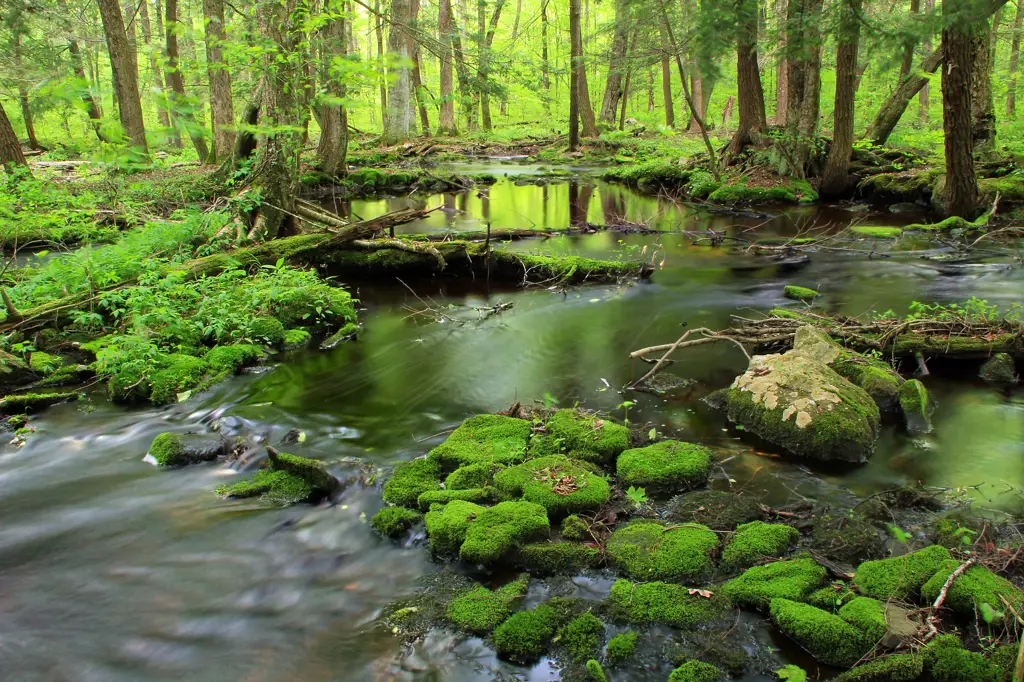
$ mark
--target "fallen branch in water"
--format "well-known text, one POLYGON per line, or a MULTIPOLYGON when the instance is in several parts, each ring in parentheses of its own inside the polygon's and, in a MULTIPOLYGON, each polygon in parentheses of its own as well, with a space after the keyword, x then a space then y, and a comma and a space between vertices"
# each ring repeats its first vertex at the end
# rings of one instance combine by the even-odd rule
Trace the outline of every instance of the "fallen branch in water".
MULTIPOLYGON (((634 388, 656 374, 666 362, 671 354, 680 348, 688 347, 721 341, 728 341, 739 347, 749 363, 752 358, 741 343, 735 339, 702 327, 686 331, 674 344, 668 347, 664 355, 660 358, 652 369, 640 379, 632 384, 629 388, 634 388), (704 338, 686 341, 692 333, 701 333, 706 335, 704 338)), ((649 348, 632 353, 629 357, 634 358, 653 351, 649 348)))

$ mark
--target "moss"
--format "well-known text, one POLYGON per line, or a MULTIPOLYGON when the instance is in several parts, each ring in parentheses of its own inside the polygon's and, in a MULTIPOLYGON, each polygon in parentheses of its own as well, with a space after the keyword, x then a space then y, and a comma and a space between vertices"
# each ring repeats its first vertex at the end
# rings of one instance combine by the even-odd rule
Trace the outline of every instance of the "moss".
POLYGON ((469 525, 468 531, 459 553, 461 559, 475 563, 488 563, 496 561, 517 546, 533 541, 547 538, 550 532, 549 522, 545 510, 542 506, 526 501, 507 501, 483 510, 469 525))
POLYGON ((266 343, 271 346, 278 347, 285 341, 285 328, 283 323, 278 319, 271 317, 252 318, 247 326, 246 335, 249 338, 266 343))
POLYGON ((803 647, 817 660, 828 665, 847 667, 853 665, 870 649, 874 642, 869 642, 862 632, 838 616, 812 606, 782 598, 773 598, 770 603, 770 612, 773 620, 780 630, 803 647))
POLYGON ((574 256, 551 256, 495 251, 491 252, 499 267, 504 266, 520 273, 528 272, 532 279, 542 281, 549 285, 554 284, 566 285, 588 283, 614 282, 622 278, 641 277, 649 275, 652 269, 644 262, 603 260, 574 256))
POLYGON ((151 386, 150 401, 154 404, 159 405, 177 402, 180 394, 187 392, 201 384, 208 369, 208 365, 201 359, 187 354, 172 354, 167 357, 162 364, 162 368, 152 374, 149 380, 151 386))
POLYGON ((383 486, 383 501, 399 506, 416 507, 419 496, 425 492, 440 489, 440 468, 435 461, 421 458, 402 463, 395 467, 391 477, 383 486))
POLYGON ((957 635, 939 635, 921 650, 924 661, 924 668, 934 682, 997 682, 1001 676, 999 670, 979 653, 969 651, 963 648, 957 635))
POLYGON ((572 409, 564 409, 556 412, 544 425, 545 435, 535 436, 531 442, 530 450, 533 457, 562 453, 573 459, 580 459, 597 463, 610 463, 629 446, 629 431, 626 426, 572 409))
POLYGON ((721 682, 722 678, 722 673, 719 669, 712 665, 701 661, 691 660, 674 669, 669 675, 668 682, 721 682))
POLYGON ((718 546, 718 537, 712 530, 698 524, 671 527, 649 522, 636 522, 614 531, 607 541, 606 550, 611 560, 628 575, 638 580, 671 580, 696 581, 711 569, 711 555, 718 546))
POLYGON ((422 519, 422 514, 413 510, 401 507, 386 507, 377 512, 370 520, 371 527, 383 536, 394 538, 402 536, 422 519))
POLYGON ((589 524, 577 515, 570 515, 563 520, 561 528, 561 535, 566 540, 579 542, 590 538, 589 524))
POLYGON ((32 393, 8 395, 0 399, 0 413, 11 415, 36 412, 56 404, 77 400, 81 398, 83 394, 76 392, 54 392, 50 393, 32 393))
POLYGON ((935 525, 934 543, 952 549, 960 549, 971 543, 980 529, 980 524, 974 519, 965 514, 954 513, 937 521, 935 525))
POLYGON ((34 371, 44 375, 50 375, 59 369, 64 363, 63 359, 59 356, 39 351, 33 351, 30 356, 29 361, 29 367, 34 371))
POLYGON ((417 499, 417 505, 421 510, 426 511, 434 504, 446 504, 454 500, 466 501, 480 504, 492 501, 493 497, 491 489, 477 488, 450 490, 429 490, 420 494, 417 499))
POLYGON ((620 182, 649 189, 668 188, 677 188, 682 186, 700 171, 692 171, 673 161, 660 159, 608 169, 603 175, 603 179, 614 182, 620 182))
POLYGON ((304 329, 298 328, 295 328, 286 330, 283 339, 283 349, 287 351, 300 349, 308 346, 312 338, 310 333, 304 329))
POLYGON ((1013 357, 1007 353, 997 353, 987 360, 980 369, 979 374, 980 378, 989 383, 999 385, 1015 384, 1017 379, 1013 357))
POLYGON ((912 682, 920 677, 923 672, 923 658, 916 654, 897 654, 874 660, 856 667, 835 677, 833 682, 912 682))
POLYGON ((809 301, 819 296, 819 294, 816 290, 804 287, 792 285, 788 285, 784 287, 784 296, 789 299, 801 301, 809 301))
POLYGON ((826 513, 819 516, 815 519, 811 528, 810 548, 831 559, 843 563, 858 564, 862 561, 879 557, 885 546, 885 541, 880 535, 877 528, 860 514, 850 513, 833 515, 826 513))
POLYGON ((487 461, 481 463, 464 466, 457 469, 445 478, 445 489, 450 490, 458 490, 482 488, 492 482, 495 466, 487 461))
POLYGON ((478 585, 462 574, 449 570, 443 570, 422 575, 417 582, 418 589, 415 594, 392 601, 383 608, 379 621, 390 632, 408 640, 418 639, 426 635, 429 631, 448 623, 448 609, 454 599, 476 588, 478 585))
POLYGON ((573 542, 541 542, 520 547, 517 554, 517 564, 533 572, 543 574, 574 574, 597 565, 600 559, 600 553, 596 548, 573 542))
POLYGON ((219 449, 215 447, 211 448, 195 449, 188 448, 180 435, 168 432, 164 432, 155 437, 149 448, 148 455, 160 466, 182 466, 215 459, 219 453, 219 449))
MULTIPOLYGON (((947 592, 945 604, 950 607, 959 615, 966 618, 973 618, 978 608, 983 604, 987 604, 997 611, 1005 611, 1004 598, 1019 614, 1024 608, 1024 593, 1006 579, 993 573, 985 566, 972 566, 956 579, 947 592)), ((949 560, 942 563, 934 574, 924 585, 921 590, 922 596, 930 602, 934 602, 948 578, 961 564, 955 560, 949 560)))
POLYGON ((776 202, 797 203, 804 194, 799 188, 789 185, 773 187, 752 187, 742 184, 724 184, 711 193, 708 197, 708 201, 716 203, 751 202, 776 202))
POLYGON ((526 445, 531 432, 531 425, 529 421, 498 415, 482 414, 468 419, 447 438, 445 442, 435 448, 429 454, 427 458, 447 468, 454 468, 483 462, 504 464, 517 463, 526 459, 526 445))
POLYGON ((558 626, 558 612, 547 604, 541 604, 531 610, 516 612, 494 631, 494 646, 499 656, 521 663, 528 664, 538 659, 546 649, 558 626))
POLYGON ((864 634, 870 642, 875 643, 882 639, 887 630, 885 607, 883 603, 868 597, 855 597, 840 608, 838 612, 839 617, 854 626, 864 634))
POLYGON ((730 610, 729 601, 717 592, 709 599, 697 594, 690 595, 689 588, 682 585, 660 582, 637 583, 624 579, 615 581, 610 593, 608 605, 610 614, 614 619, 638 625, 661 623, 680 629, 689 630, 724 617, 730 610))
POLYGON ((430 510, 425 516, 425 523, 431 549, 439 555, 457 555, 462 544, 465 540, 471 523, 483 512, 484 508, 479 505, 469 502, 456 500, 430 510))
POLYGON ((836 372, 855 385, 865 390, 882 410, 886 410, 895 408, 898 398, 900 388, 904 381, 892 367, 883 361, 866 357, 857 353, 843 351, 831 365, 836 372))
POLYGON ((899 393, 899 403, 903 413, 908 431, 912 433, 927 433, 932 430, 929 401, 927 391, 923 384, 917 379, 912 379, 905 382, 901 387, 899 393))
POLYGON ((808 595, 804 601, 809 604, 830 612, 835 612, 844 604, 851 599, 857 596, 849 587, 846 583, 840 582, 835 582, 830 585, 814 591, 808 595))
POLYGON ((287 453, 270 450, 269 455, 272 468, 278 470, 285 471, 306 481, 315 493, 326 494, 335 489, 338 482, 327 470, 323 462, 315 459, 302 457, 287 453))
POLYGON ((855 225, 848 228, 854 234, 860 236, 877 239, 887 239, 899 237, 903 234, 902 228, 889 226, 873 226, 855 225))
POLYGON ((504 470, 495 475, 495 486, 507 496, 520 496, 529 501, 543 506, 552 517, 560 517, 568 514, 599 510, 610 497, 610 486, 604 478, 561 455, 553 455, 530 460, 524 463, 504 470))
POLYGON ((668 514, 673 520, 703 524, 716 531, 731 531, 740 524, 759 519, 762 514, 760 506, 756 500, 750 497, 719 491, 700 491, 677 496, 668 503, 668 514))
POLYGON ((488 634, 509 617, 512 605, 519 599, 525 596, 529 582, 529 577, 524 575, 494 591, 480 586, 454 599, 448 608, 447 617, 459 628, 475 634, 488 634))
POLYGON ((207 351, 204 360, 216 372, 228 372, 233 373, 244 367, 260 360, 262 356, 262 350, 259 346, 248 344, 238 344, 234 345, 217 346, 207 351))
POLYGON ((759 521, 755 521, 738 527, 735 534, 723 551, 722 560, 723 565, 729 568, 747 568, 759 562, 765 557, 778 557, 785 553, 791 545, 799 540, 799 533, 792 527, 781 524, 770 524, 759 521))
POLYGON ((882 560, 864 562, 856 569, 855 584, 862 593, 883 600, 906 600, 918 594, 921 588, 942 566, 950 557, 948 550, 943 547, 934 545, 909 554, 882 560))
POLYGON ((725 583, 721 591, 739 605, 754 608, 766 608, 774 597, 796 601, 804 600, 807 596, 826 582, 827 571, 810 557, 776 562, 750 568, 739 576, 725 583))
POLYGON ((585 667, 592 682, 608 682, 608 679, 603 670, 600 664, 597 660, 591 659, 586 662, 585 667))
POLYGON ((937 223, 927 224, 909 224, 904 227, 905 231, 945 231, 961 230, 965 231, 982 230, 988 227, 990 217, 990 213, 985 213, 977 219, 973 221, 969 221, 963 218, 956 216, 952 216, 937 223))
POLYGON ((643 487, 649 492, 675 490, 700 486, 706 482, 710 473, 711 452, 703 446, 670 440, 665 440, 646 447, 626 450, 620 454, 616 462, 616 470, 620 485, 624 487, 632 486, 643 487))
POLYGON ((927 169, 894 173, 885 173, 873 175, 866 178, 860 183, 859 188, 864 195, 876 197, 883 200, 912 202, 919 199, 928 200, 931 196, 933 186, 942 173, 942 169, 927 169))
POLYGON ((978 179, 978 187, 983 203, 991 203, 995 198, 998 193, 1001 202, 1016 203, 1024 201, 1024 182, 1018 174, 1011 174, 1007 176, 978 179))
POLYGON ((582 662, 590 658, 600 649, 604 634, 604 623, 590 612, 586 612, 574 618, 561 628, 557 636, 558 644, 567 650, 573 661, 582 662))
POLYGON ((614 665, 622 662, 632 656, 635 650, 638 639, 638 634, 631 630, 613 636, 609 641, 606 648, 606 656, 608 661, 614 665))
POLYGON ((284 471, 264 470, 257 471, 251 478, 232 484, 219 487, 217 493, 226 497, 239 498, 261 497, 264 501, 281 506, 285 506, 309 499, 313 493, 311 486, 301 478, 284 471))

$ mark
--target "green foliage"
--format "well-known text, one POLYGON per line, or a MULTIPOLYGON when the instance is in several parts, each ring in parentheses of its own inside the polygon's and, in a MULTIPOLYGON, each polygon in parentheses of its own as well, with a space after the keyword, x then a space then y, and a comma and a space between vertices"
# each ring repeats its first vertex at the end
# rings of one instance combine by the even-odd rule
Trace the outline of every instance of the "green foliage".
POLYGON ((648 499, 645 488, 638 488, 634 486, 630 486, 625 492, 626 497, 631 500, 636 507, 640 507, 649 500, 648 499))
POLYGON ((774 671, 775 675, 781 680, 785 680, 788 682, 806 682, 807 678, 807 673, 801 667, 791 664, 790 664, 774 671))

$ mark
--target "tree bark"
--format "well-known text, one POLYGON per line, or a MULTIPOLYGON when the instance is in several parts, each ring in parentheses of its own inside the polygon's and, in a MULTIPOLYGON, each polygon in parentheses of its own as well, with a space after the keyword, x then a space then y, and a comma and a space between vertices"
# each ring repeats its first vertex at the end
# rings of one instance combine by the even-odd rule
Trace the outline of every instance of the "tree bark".
POLYGON ((734 0, 736 16, 737 70, 739 121, 737 129, 728 147, 729 154, 734 157, 742 152, 747 144, 754 141, 767 127, 763 90, 759 70, 757 50, 758 8, 756 0, 734 0))
MULTIPOLYGON (((900 81, 909 76, 913 65, 913 58, 916 45, 916 40, 912 38, 908 38, 904 43, 903 56, 900 72, 900 81)), ((920 13, 920 0, 910 0, 910 12, 912 16, 920 13)))
POLYGON ((178 31, 177 4, 178 0, 165 0, 166 62, 166 75, 171 87, 170 98, 177 117, 185 123, 186 131, 190 138, 197 153, 200 162, 205 162, 209 156, 209 150, 203 137, 204 133, 200 124, 197 120, 191 105, 185 98, 184 83, 180 69, 177 36, 178 31))
MULTIPOLYGON (((489 92, 490 54, 496 30, 504 4, 504 0, 497 0, 484 36, 481 37, 480 55, 478 69, 481 82, 481 111, 482 123, 484 130, 490 131, 492 127, 489 92)), ((480 0, 480 7, 484 8, 484 1, 480 0)))
POLYGON ((0 103, 0 162, 9 174, 13 173, 17 166, 28 168, 20 143, 1 102, 0 103))
POLYGON ((1019 64, 1022 22, 1024 24, 1024 2, 1018 0, 1017 9, 1015 18, 1013 35, 1011 43, 1011 50, 1009 64, 1009 78, 1006 105, 1006 112, 1007 118, 1012 118, 1015 114, 1015 102, 1016 98, 1015 93, 1017 85, 1017 75, 1019 64))
MULTIPOLYGON (((168 108, 167 110, 168 116, 167 123, 170 136, 170 142, 174 148, 179 149, 182 147, 182 143, 180 133, 178 127, 175 123, 175 113, 168 108)), ((157 34, 160 36, 165 36, 161 0, 153 0, 155 13, 157 34)), ((163 73, 163 83, 158 84, 158 88, 163 96, 165 103, 169 103, 170 99, 169 93, 171 92, 170 79, 169 74, 163 73)))
POLYGON ((116 0, 97 0, 99 7, 113 73, 114 87, 119 104, 119 117, 123 131, 132 144, 144 154, 148 154, 140 95, 139 96, 137 65, 134 53, 131 52, 120 8, 116 0))
POLYGON ((610 127, 614 125, 619 102, 623 95, 623 83, 625 75, 625 63, 631 25, 631 15, 628 0, 617 0, 613 40, 609 58, 608 73, 604 95, 599 120, 610 127))
POLYGON ((320 171, 330 176, 340 178, 346 175, 346 165, 348 141, 348 120, 346 107, 341 103, 347 95, 344 79, 347 75, 335 67, 335 60, 347 58, 347 27, 343 0, 333 0, 325 9, 329 9, 330 17, 321 32, 322 39, 321 50, 322 75, 321 80, 330 101, 321 106, 321 135, 317 150, 317 165, 320 171))
MULTIPOLYGON (((918 95, 918 121, 923 124, 929 120, 930 98, 930 81, 926 80, 918 95)), ((925 0, 924 8, 926 12, 930 14, 934 8, 935 0, 925 0)), ((926 37, 923 41, 922 45, 926 52, 932 51, 932 42, 930 37, 926 37)))
POLYGON ((849 168, 854 138, 854 121, 857 74, 857 64, 860 30, 859 14, 862 6, 861 0, 848 0, 849 4, 842 5, 837 42, 836 84, 834 110, 833 141, 827 159, 819 193, 827 197, 838 197, 847 194, 850 188, 849 168))
POLYGON ((971 0, 941 0, 945 27, 942 34, 942 56, 945 66, 942 71, 943 122, 946 168, 944 195, 944 207, 946 214, 972 220, 978 214, 978 190, 974 163, 971 106, 971 97, 979 32, 972 27, 967 15, 967 3, 971 0))
MULTIPOLYGON (((780 53, 776 67, 776 108, 775 125, 785 126, 787 122, 788 108, 788 77, 789 65, 787 56, 788 44, 783 36, 782 41, 780 53)), ((775 9, 780 28, 785 24, 788 8, 788 0, 776 0, 775 9)))
POLYGON ((575 17, 575 32, 572 28, 573 16, 570 12, 570 35, 573 42, 572 49, 572 68, 576 75, 577 80, 574 92, 580 120, 581 133, 582 137, 597 137, 597 132, 595 118, 589 95, 586 68, 584 57, 582 31, 580 24, 580 14, 577 10, 575 17))
POLYGON ((579 75, 580 69, 576 67, 579 56, 577 49, 582 47, 582 42, 580 34, 580 0, 570 0, 569 11, 570 39, 570 100, 569 123, 569 151, 574 152, 578 149, 580 137, 580 99, 579 95, 580 85, 579 75))
MULTIPOLYGON (((406 141, 411 137, 413 125, 412 90, 412 81, 410 69, 407 65, 401 65, 394 70, 387 96, 388 105, 384 128, 384 144, 393 144, 406 141)), ((391 58, 407 64, 412 56, 409 48, 411 38, 406 28, 409 24, 410 10, 410 0, 392 0, 390 26, 388 41, 388 53, 391 58)))
POLYGON ((639 34, 639 31, 634 29, 629 50, 626 56, 627 60, 627 64, 622 96, 621 100, 621 114, 619 120, 619 130, 624 130, 625 123, 627 112, 627 106, 630 94, 633 68, 632 67, 630 61, 635 53, 639 34))
MULTIPOLYGON (((988 28, 988 22, 984 22, 974 34, 975 42, 975 59, 971 97, 972 131, 975 151, 980 153, 990 150, 994 143, 996 132, 995 128, 996 124, 991 77, 993 51, 988 28)), ((997 20, 1001 10, 994 13, 997 20)))
POLYGON ((454 110, 454 92, 452 54, 452 33, 453 29, 451 0, 439 0, 439 22, 440 44, 441 48, 439 57, 440 65, 440 103, 438 135, 454 136, 458 135, 454 110))
POLYGON ((544 90, 544 109, 548 112, 550 105, 550 91, 551 85, 548 46, 548 25, 547 10, 548 0, 542 0, 541 11, 542 63, 542 86, 544 90))
MULTIPOLYGON (((809 159, 810 150, 815 140, 820 109, 821 71, 821 45, 822 41, 821 22, 822 0, 803 0, 798 47, 799 53, 792 55, 789 61, 800 70, 798 100, 794 101, 792 88, 788 111, 787 127, 794 139, 793 162, 798 166, 793 171, 804 177, 809 159)), ((791 6, 795 5, 798 0, 791 0, 791 6)))
POLYGON ((164 80, 159 61, 154 51, 150 48, 152 40, 152 32, 149 14, 148 0, 143 0, 139 5, 139 20, 148 58, 151 76, 156 94, 158 119, 162 127, 166 128, 170 126, 169 112, 160 100, 164 89, 164 80))
POLYGON ((377 54, 379 63, 377 68, 379 77, 379 90, 382 125, 386 125, 386 121, 388 116, 387 87, 383 33, 383 23, 380 0, 375 0, 374 5, 375 30, 377 49, 377 54))
POLYGON ((40 148, 37 139, 28 94, 28 89, 24 83, 24 72, 22 68, 21 51, 21 32, 20 27, 16 29, 14 52, 14 59, 15 69, 19 78, 19 83, 18 87, 20 104, 28 143, 31 149, 36 150, 40 148))
MULTIPOLYGON (((429 118, 424 98, 424 91, 422 85, 420 62, 420 50, 418 42, 410 32, 409 47, 413 64, 411 75, 412 80, 411 84, 419 114, 423 137, 430 137, 430 129, 429 118)), ((411 0, 410 7, 410 26, 417 27, 419 7, 419 0, 411 0)))
POLYGON ((665 122, 667 127, 673 128, 675 124, 675 118, 671 83, 672 81, 667 35, 663 24, 660 29, 661 33, 661 64, 663 97, 665 110, 665 122))
POLYGON ((209 162, 213 162, 229 158, 234 145, 234 117, 231 84, 231 75, 221 49, 226 37, 225 29, 223 0, 203 0, 204 13, 206 20, 206 49, 210 96, 211 122, 213 133, 213 142, 209 162))
POLYGON ((458 27, 453 18, 452 42, 455 66, 459 85, 459 91, 460 107, 465 118, 467 131, 476 129, 476 115, 477 111, 473 101, 473 89, 458 27))

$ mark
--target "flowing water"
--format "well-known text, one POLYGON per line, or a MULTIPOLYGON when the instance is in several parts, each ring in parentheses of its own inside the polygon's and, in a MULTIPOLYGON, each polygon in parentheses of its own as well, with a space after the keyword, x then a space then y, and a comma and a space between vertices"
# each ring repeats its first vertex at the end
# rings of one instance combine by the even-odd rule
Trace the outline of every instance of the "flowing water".
MULTIPOLYGON (((947 275, 919 256, 928 245, 907 241, 891 259, 869 254, 873 241, 854 245, 855 251, 821 251, 803 268, 773 266, 722 248, 693 244, 697 232, 713 229, 743 238, 795 234, 815 226, 841 227, 855 220, 896 225, 912 218, 834 206, 773 211, 773 216, 715 216, 588 179, 540 186, 520 184, 536 167, 482 165, 463 169, 511 174, 488 191, 416 199, 400 198, 337 204, 338 211, 366 218, 412 204, 446 207, 402 232, 568 226, 570 217, 594 222, 645 221, 661 232, 651 235, 607 231, 511 243, 508 249, 606 257, 653 256, 658 268, 650 282, 571 289, 493 290, 484 282, 409 281, 416 296, 397 283, 350 282, 363 304, 361 338, 329 352, 295 353, 270 369, 237 377, 170 409, 112 407, 96 389, 88 403, 54 407, 32 421, 38 430, 22 448, 0 447, 0 678, 21 681, 207 680, 212 681, 558 679, 558 672, 548 659, 529 670, 499 662, 481 640, 439 631, 409 650, 372 622, 386 603, 414 592, 419 576, 439 569, 415 540, 402 547, 374 537, 366 522, 381 505, 378 489, 351 486, 335 506, 266 509, 251 501, 222 501, 211 490, 239 474, 217 463, 163 472, 141 461, 151 439, 162 430, 206 432, 278 441, 293 428, 306 434, 290 451, 323 459, 342 473, 350 456, 384 467, 423 454, 465 417, 543 398, 623 414, 622 401, 633 401, 627 416, 673 437, 707 443, 727 459, 712 485, 751 491, 773 505, 804 497, 841 503, 910 481, 948 487, 975 486, 982 507, 1017 511, 1024 482, 1024 394, 996 391, 970 379, 936 373, 924 381, 938 402, 934 434, 913 438, 887 427, 869 464, 851 470, 827 471, 757 452, 698 398, 730 381, 745 365, 741 353, 725 345, 686 350, 671 372, 695 382, 685 395, 671 400, 620 389, 649 368, 626 358, 631 349, 674 340, 684 327, 725 327, 733 314, 750 315, 789 303, 781 295, 787 282, 820 288, 829 311, 857 314, 873 309, 905 312, 913 300, 954 302, 974 295, 1006 307, 1020 298, 1024 274, 1005 260, 969 274, 947 275), (503 301, 514 306, 489 317, 478 310, 503 301), (419 313, 427 304, 446 312, 439 322, 419 313)), ((526 604, 540 602, 548 588, 601 600, 611 586, 611 576, 598 574, 553 586, 535 582, 526 604)), ((651 665, 620 673, 616 680, 665 680, 669 666, 654 655, 651 665)), ((751 628, 749 648, 763 657, 781 643, 765 628, 751 628)), ((780 664, 795 652, 771 654, 780 664)), ((752 672, 745 680, 773 679, 752 672)))

